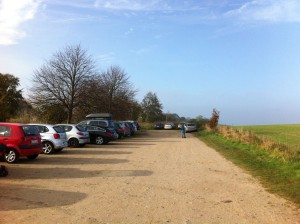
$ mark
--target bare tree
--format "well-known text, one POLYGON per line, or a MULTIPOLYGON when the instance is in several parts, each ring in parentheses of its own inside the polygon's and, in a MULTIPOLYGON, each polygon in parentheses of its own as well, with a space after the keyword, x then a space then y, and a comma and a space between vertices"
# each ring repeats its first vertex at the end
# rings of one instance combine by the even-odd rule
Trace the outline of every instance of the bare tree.
POLYGON ((102 94, 104 94, 104 102, 106 102, 106 112, 112 113, 116 117, 120 117, 118 118, 124 117, 125 113, 128 116, 132 108, 131 108, 134 101, 134 97, 137 91, 130 82, 128 76, 122 68, 118 66, 112 66, 106 70, 108 71, 102 73, 100 79, 100 85, 102 89, 102 94))
POLYGON ((62 109, 67 115, 68 124, 72 122, 73 111, 79 106, 79 96, 84 90, 84 86, 85 80, 95 74, 95 64, 90 55, 88 55, 86 50, 82 49, 80 45, 75 46, 68 46, 63 50, 55 53, 50 60, 49 60, 40 68, 34 71, 33 81, 34 85, 32 89, 31 102, 34 106, 40 107, 47 107, 52 104, 56 105, 61 104, 63 108, 62 109))

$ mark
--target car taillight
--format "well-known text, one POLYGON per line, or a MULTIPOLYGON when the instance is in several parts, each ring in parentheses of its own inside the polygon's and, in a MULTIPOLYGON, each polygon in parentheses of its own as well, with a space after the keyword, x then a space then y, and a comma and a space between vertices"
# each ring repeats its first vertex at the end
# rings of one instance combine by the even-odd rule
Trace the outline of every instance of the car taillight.
POLYGON ((53 134, 54 138, 56 139, 60 139, 60 135, 58 133, 54 133, 56 134, 53 134))
POLYGON ((77 132, 78 135, 83 136, 85 135, 81 132, 77 132))

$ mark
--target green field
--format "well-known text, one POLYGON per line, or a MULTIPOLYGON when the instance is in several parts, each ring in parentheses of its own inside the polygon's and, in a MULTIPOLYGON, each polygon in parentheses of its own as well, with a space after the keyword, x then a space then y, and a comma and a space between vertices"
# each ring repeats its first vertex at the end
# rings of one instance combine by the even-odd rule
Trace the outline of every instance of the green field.
POLYGON ((266 125, 246 126, 234 126, 235 128, 239 128, 245 130, 249 130, 253 131, 256 135, 261 136, 267 136, 270 140, 288 145, 292 150, 300 150, 300 124, 292 124, 290 125, 266 125))

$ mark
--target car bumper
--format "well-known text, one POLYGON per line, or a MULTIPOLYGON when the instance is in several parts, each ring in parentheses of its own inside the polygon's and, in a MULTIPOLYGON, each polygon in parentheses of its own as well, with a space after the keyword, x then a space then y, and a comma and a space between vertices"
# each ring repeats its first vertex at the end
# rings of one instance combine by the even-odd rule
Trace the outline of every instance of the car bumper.
POLYGON ((79 144, 85 144, 90 143, 90 138, 79 138, 79 144))
POLYGON ((68 142, 65 140, 60 140, 58 141, 54 141, 53 144, 55 149, 59 149, 63 148, 68 147, 68 142))

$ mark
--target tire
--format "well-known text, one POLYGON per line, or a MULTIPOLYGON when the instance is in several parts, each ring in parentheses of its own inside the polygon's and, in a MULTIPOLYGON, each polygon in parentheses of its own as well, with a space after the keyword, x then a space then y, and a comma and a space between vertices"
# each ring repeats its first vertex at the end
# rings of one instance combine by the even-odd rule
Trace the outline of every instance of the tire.
POLYGON ((5 152, 4 158, 7 163, 16 163, 19 159, 19 154, 15 149, 9 148, 8 147, 6 154, 5 152))
POLYGON ((78 148, 80 146, 79 143, 78 139, 74 138, 70 138, 72 139, 69 139, 68 143, 69 147, 76 148, 78 148))
POLYGON ((39 155, 40 154, 35 154, 33 155, 27 156, 27 158, 31 160, 36 159, 39 155))
POLYGON ((97 138, 96 136, 95 142, 97 145, 101 145, 104 144, 104 140, 103 137, 99 136, 97 138))
POLYGON ((44 142, 42 143, 43 147, 43 153, 45 154, 49 154, 53 153, 54 149, 54 147, 52 143, 47 141, 48 142, 44 142))

